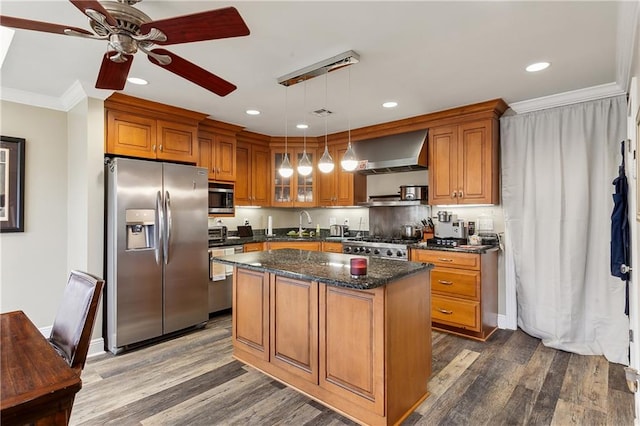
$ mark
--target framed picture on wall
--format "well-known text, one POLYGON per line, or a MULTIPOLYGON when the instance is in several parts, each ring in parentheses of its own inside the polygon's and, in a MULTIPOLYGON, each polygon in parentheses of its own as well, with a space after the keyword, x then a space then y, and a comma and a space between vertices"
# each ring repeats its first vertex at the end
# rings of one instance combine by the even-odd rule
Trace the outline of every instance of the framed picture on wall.
POLYGON ((5 136, 0 136, 0 232, 24 232, 24 187, 25 165, 25 139, 5 136))

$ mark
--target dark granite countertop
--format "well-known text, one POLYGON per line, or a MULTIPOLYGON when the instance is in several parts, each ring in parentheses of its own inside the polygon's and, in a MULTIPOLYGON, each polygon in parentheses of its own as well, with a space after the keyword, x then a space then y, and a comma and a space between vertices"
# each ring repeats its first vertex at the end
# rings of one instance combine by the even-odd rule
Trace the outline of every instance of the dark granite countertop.
POLYGON ((367 275, 353 278, 350 273, 350 259, 359 256, 292 249, 279 249, 244 253, 215 258, 214 261, 253 270, 270 272, 297 279, 312 280, 335 286, 357 289, 370 289, 382 286, 412 274, 433 268, 433 264, 373 258, 368 258, 367 275))

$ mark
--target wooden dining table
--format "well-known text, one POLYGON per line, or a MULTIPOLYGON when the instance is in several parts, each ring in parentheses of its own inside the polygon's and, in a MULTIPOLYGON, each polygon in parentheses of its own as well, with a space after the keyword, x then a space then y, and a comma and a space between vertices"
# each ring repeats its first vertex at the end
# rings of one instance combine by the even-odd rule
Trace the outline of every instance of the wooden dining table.
POLYGON ((82 387, 81 378, 53 348, 37 328, 21 310, 0 314, 0 422, 1 426, 30 424, 43 425, 68 425, 75 395, 82 387))

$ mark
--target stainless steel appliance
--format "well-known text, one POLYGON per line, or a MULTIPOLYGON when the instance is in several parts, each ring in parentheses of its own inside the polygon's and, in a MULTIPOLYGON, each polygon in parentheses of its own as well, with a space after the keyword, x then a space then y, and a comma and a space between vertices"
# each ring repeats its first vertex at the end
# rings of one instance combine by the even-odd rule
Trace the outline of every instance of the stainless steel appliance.
POLYGON ((428 187, 425 185, 401 185, 400 188, 400 196, 401 200, 405 201, 414 200, 428 200, 428 187))
POLYGON ((208 236, 209 242, 213 241, 222 242, 226 241, 228 233, 228 228, 224 225, 217 225, 208 229, 208 236))
POLYGON ((234 214, 234 188, 233 184, 212 183, 214 182, 208 184, 208 214, 234 214))
POLYGON ((348 236, 350 235, 349 231, 349 227, 346 225, 330 225, 330 236, 333 237, 343 237, 348 236))
POLYGON ((449 212, 441 211, 437 213, 438 220, 435 224, 434 236, 438 238, 448 238, 465 239, 467 236, 464 221, 458 219, 456 214, 452 214, 449 212))
POLYGON ((408 244, 414 243, 418 241, 405 239, 381 238, 372 237, 355 240, 343 241, 343 253, 364 255, 368 256, 406 261, 408 260, 408 244))
POLYGON ((212 261, 214 258, 243 252, 243 245, 233 246, 209 247, 209 275, 208 298, 208 309, 209 313, 215 313, 232 307, 232 297, 233 267, 212 261))
POLYGON ((121 158, 107 161, 105 168, 107 201, 106 270, 106 343, 108 350, 115 354, 130 346, 184 329, 205 324, 208 319, 207 296, 207 225, 207 169, 192 166, 121 158))

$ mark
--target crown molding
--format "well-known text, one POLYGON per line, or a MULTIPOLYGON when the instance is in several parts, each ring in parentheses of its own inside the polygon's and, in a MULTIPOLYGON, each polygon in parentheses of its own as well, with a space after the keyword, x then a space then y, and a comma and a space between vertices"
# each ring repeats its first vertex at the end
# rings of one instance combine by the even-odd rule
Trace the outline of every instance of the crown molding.
POLYGON ((81 101, 89 97, 104 100, 114 92, 112 91, 96 89, 92 87, 85 87, 79 80, 75 80, 69 87, 60 97, 49 96, 37 93, 10 88, 0 88, 0 100, 8 101, 38 107, 66 112, 70 110, 81 101))
POLYGON ((626 94, 626 91, 617 83, 608 83, 601 85, 547 96, 509 104, 510 108, 518 114, 526 113, 545 109, 563 106, 583 102, 610 97, 626 94))
POLYGON ((626 92, 628 92, 631 79, 631 69, 633 64, 634 52, 638 52, 640 46, 634 46, 636 39, 636 32, 640 30, 640 0, 633 2, 620 2, 618 12, 618 25, 616 49, 616 80, 620 87, 626 92))

